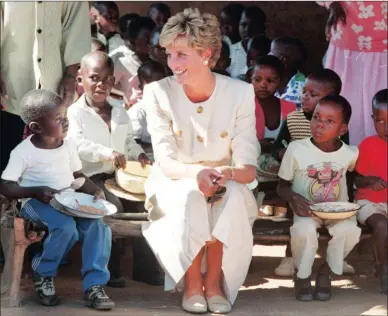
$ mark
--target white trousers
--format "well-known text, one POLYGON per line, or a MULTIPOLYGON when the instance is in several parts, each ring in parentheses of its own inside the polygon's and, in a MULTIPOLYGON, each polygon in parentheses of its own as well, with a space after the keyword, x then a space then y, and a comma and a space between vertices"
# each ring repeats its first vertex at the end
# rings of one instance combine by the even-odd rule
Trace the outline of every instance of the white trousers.
POLYGON ((297 277, 304 279, 310 276, 316 253, 318 249, 318 237, 317 228, 325 226, 332 237, 328 244, 326 259, 333 273, 340 275, 343 273, 343 262, 346 257, 358 242, 361 234, 361 230, 357 225, 356 217, 343 220, 325 220, 315 217, 299 217, 294 214, 294 225, 290 228, 291 240, 291 245, 295 266, 298 270, 297 277))

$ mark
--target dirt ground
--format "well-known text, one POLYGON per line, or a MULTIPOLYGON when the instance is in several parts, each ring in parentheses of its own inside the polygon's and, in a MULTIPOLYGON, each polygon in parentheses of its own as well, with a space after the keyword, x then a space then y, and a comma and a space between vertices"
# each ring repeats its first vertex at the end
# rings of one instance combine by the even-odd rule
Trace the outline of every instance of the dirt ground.
MULTIPOLYGON (((279 278, 274 275, 273 271, 284 255, 285 246, 255 246, 253 250, 254 255, 251 269, 244 285, 241 289, 233 310, 232 315, 296 316, 359 315, 387 315, 387 297, 378 293, 378 281, 374 274, 374 264, 370 246, 366 246, 361 256, 356 250, 352 253, 348 261, 355 267, 357 272, 355 276, 343 276, 335 279, 332 298, 331 302, 318 302, 304 303, 296 301, 293 295, 292 282, 291 278, 279 278)), ((65 315, 74 316, 87 316, 101 313, 83 306, 81 283, 79 277, 79 263, 74 263, 69 267, 62 267, 56 280, 56 291, 60 295, 62 303, 59 307, 48 308, 38 305, 32 285, 31 276, 25 277, 22 282, 23 303, 21 308, 6 308, 7 298, 2 296, 1 316, 65 315)), ((164 293, 162 286, 153 286, 128 280, 126 289, 107 289, 108 294, 116 302, 116 309, 106 313, 110 315, 124 315, 139 316, 152 315, 163 316, 188 315, 180 309, 180 293, 164 293)), ((316 267, 321 259, 317 258, 316 267)))

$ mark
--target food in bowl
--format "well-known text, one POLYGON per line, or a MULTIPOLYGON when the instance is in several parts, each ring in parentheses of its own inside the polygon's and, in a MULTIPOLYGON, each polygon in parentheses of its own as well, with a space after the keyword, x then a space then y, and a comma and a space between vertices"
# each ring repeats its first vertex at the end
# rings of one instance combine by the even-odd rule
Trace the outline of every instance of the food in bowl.
POLYGON ((311 211, 317 216, 323 219, 345 219, 356 215, 361 206, 353 203, 343 202, 324 202, 322 203, 317 203, 310 206, 311 211))
POLYGON ((76 207, 75 209, 81 212, 82 212, 95 215, 105 215, 105 213, 104 211, 88 205, 81 205, 79 201, 76 199, 75 198, 76 203, 76 207))

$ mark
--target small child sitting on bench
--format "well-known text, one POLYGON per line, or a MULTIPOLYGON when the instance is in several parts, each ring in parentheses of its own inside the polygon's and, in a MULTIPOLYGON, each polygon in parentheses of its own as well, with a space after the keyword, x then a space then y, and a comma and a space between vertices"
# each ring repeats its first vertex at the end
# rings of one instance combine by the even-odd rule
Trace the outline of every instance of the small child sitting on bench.
POLYGON ((111 229, 99 219, 75 218, 58 211, 49 204, 56 192, 69 187, 75 178, 84 177, 87 181, 79 191, 93 195, 97 198, 105 198, 103 191, 80 172, 82 167, 75 144, 68 140, 64 140, 68 129, 68 121, 66 115, 67 108, 63 101, 57 94, 42 89, 29 91, 21 100, 21 117, 33 133, 24 140, 12 151, 9 162, 1 177, 0 193, 10 199, 21 199, 22 203, 21 213, 24 218, 45 224, 49 233, 43 245, 43 252, 35 256, 32 263, 35 287, 40 303, 47 306, 54 306, 59 304, 59 299, 55 292, 54 281, 58 267, 62 259, 72 248, 77 241, 81 241, 83 258, 82 263, 82 277, 83 289, 88 305, 96 309, 106 310, 114 307, 113 301, 106 295, 103 287, 109 279, 109 272, 107 268, 111 249, 111 229))

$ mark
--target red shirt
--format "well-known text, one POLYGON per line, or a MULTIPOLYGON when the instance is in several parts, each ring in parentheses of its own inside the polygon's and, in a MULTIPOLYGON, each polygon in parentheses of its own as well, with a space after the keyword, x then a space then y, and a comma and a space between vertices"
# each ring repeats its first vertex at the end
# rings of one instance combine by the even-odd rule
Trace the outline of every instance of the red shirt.
MULTIPOLYGON (((388 180, 387 169, 387 150, 388 146, 387 142, 376 135, 367 138, 363 140, 359 147, 359 156, 356 165, 356 171, 360 174, 366 176, 376 176, 381 178, 386 181, 388 180)), ((388 190, 384 189, 380 191, 376 191, 369 189, 357 189, 355 200, 361 200, 365 199, 375 203, 387 203, 387 198, 388 190)))

